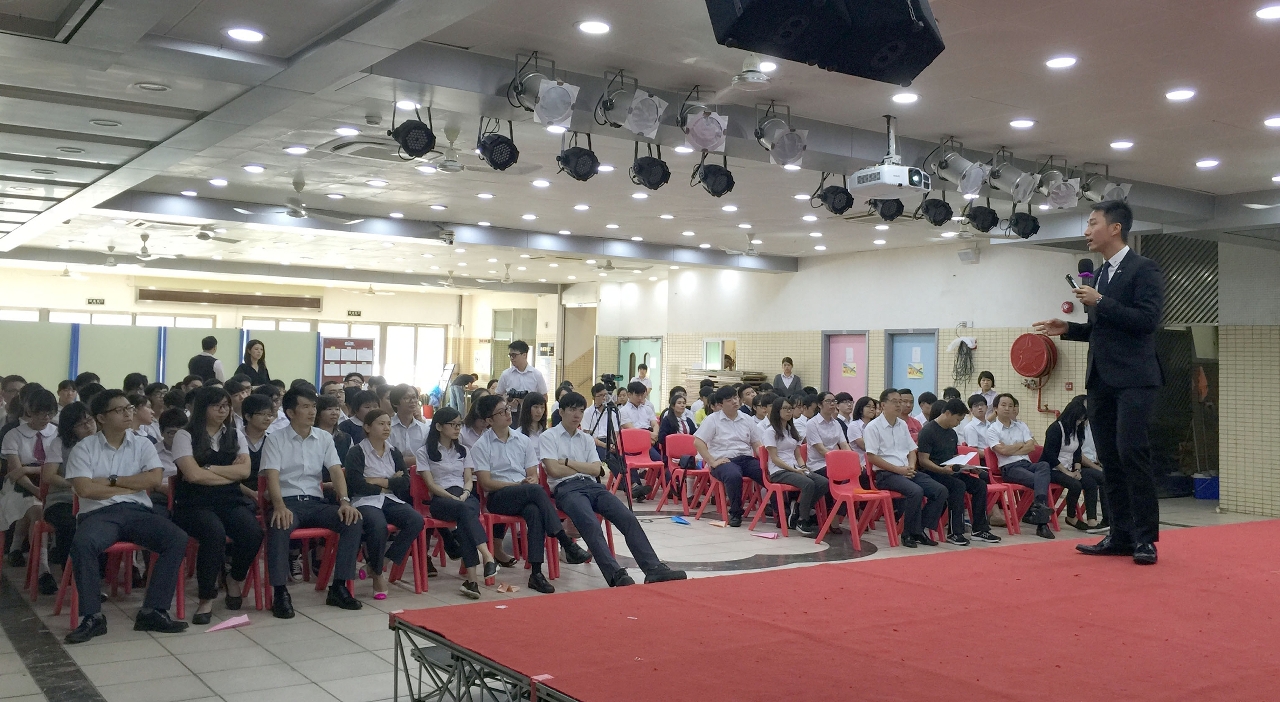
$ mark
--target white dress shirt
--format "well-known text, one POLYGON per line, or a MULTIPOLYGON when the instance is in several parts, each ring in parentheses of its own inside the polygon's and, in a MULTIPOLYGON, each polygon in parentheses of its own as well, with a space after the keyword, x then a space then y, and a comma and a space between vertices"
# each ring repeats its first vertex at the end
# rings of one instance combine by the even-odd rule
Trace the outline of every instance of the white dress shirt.
POLYGON ((901 417, 891 426, 885 416, 881 415, 868 423, 864 429, 863 438, 867 454, 874 454, 894 465, 907 466, 909 453, 917 448, 917 444, 911 437, 906 423, 901 417))
MULTIPOLYGON (((1010 445, 1024 443, 1032 439, 1031 432, 1025 423, 1014 419, 1007 428, 999 419, 988 424, 986 435, 988 447, 993 447, 999 444, 1010 445)), ((1000 467, 1021 461, 1029 460, 1028 455, 1015 455, 1007 456, 997 453, 998 465, 1000 467)))
MULTIPOLYGON (((154 446, 149 440, 126 432, 119 449, 111 447, 103 433, 98 433, 81 441, 70 451, 63 475, 69 481, 79 477, 91 478, 128 477, 162 467, 154 446)), ((80 498, 80 514, 82 515, 112 504, 131 502, 150 508, 152 504, 147 491, 138 491, 110 497, 104 500, 80 498)))
MULTIPOLYGON (((364 455, 364 476, 375 478, 390 478, 396 474, 395 465, 391 450, 392 446, 389 442, 385 444, 383 454, 379 456, 367 438, 350 450, 362 450, 364 455)), ((352 503, 353 507, 371 506, 381 509, 385 500, 389 499, 397 503, 403 504, 403 500, 389 492, 383 492, 379 494, 359 496, 352 503)))
POLYGON ((321 485, 323 476, 322 469, 342 466, 331 434, 317 427, 312 427, 307 437, 300 436, 290 424, 267 435, 264 445, 259 471, 278 471, 282 497, 309 496, 319 498, 323 496, 321 485))
POLYGON ((409 426, 405 426, 400 420, 399 415, 393 415, 389 443, 401 452, 402 456, 416 456, 418 449, 425 445, 426 440, 430 427, 427 422, 413 418, 409 426))
POLYGON ((531 364, 528 364, 523 372, 512 365, 501 373, 495 394, 503 397, 511 390, 536 392, 547 396, 547 384, 541 372, 531 364))
MULTIPOLYGON (((561 423, 543 433, 540 448, 540 458, 546 460, 568 460, 586 463, 596 463, 600 460, 592 437, 580 428, 571 435, 561 423)), ((586 474, 578 473, 562 478, 556 478, 547 473, 547 484, 553 493, 558 485, 570 480, 585 479, 593 479, 586 474)))
POLYGON ((609 424, 613 423, 615 433, 620 430, 617 419, 621 417, 621 409, 617 418, 612 418, 606 422, 603 417, 606 411, 604 407, 596 407, 594 404, 587 408, 584 414, 581 426, 584 430, 590 432, 594 437, 602 440, 606 438, 607 429, 609 424))
POLYGON ((1098 465, 1099 463, 1090 424, 1086 421, 1084 437, 1081 449, 1083 456, 1098 465))
MULTIPOLYGON (((797 450, 800 443, 784 429, 783 436, 779 437, 770 423, 762 432, 762 445, 766 447, 775 447, 779 459, 794 468, 801 463, 797 450)), ((785 471, 770 460, 768 468, 771 476, 785 471)))
POLYGON ((511 483, 518 483, 526 479, 528 468, 537 466, 539 462, 532 441, 516 431, 510 431, 506 441, 500 440, 492 429, 488 429, 468 452, 467 461, 475 472, 489 471, 494 479, 511 483))
POLYGON ((793 418, 793 423, 803 442, 806 438, 807 432, 807 425, 810 420, 802 414, 799 414, 793 418))
POLYGON ((971 419, 962 429, 961 438, 966 445, 981 450, 988 448, 986 433, 991 423, 984 421, 979 421, 971 419))
POLYGON ((20 465, 27 466, 43 465, 50 462, 49 457, 52 452, 52 445, 58 442, 57 431, 57 426, 52 423, 47 424, 43 429, 37 432, 26 422, 20 422, 15 428, 6 433, 0 451, 0 455, 7 456, 13 455, 18 457, 20 465), (44 453, 44 460, 40 461, 35 458, 34 450, 37 439, 42 442, 44 453))
MULTIPOLYGON (((175 435, 169 452, 174 462, 183 457, 193 457, 193 438, 187 429, 181 429, 175 435)), ((237 454, 249 454, 248 441, 241 431, 236 431, 238 446, 237 454)), ((215 451, 219 447, 227 428, 224 426, 210 439, 211 445, 215 451)), ((163 445, 162 439, 158 447, 163 445)))
POLYGON ((755 452, 753 445, 759 443, 759 432, 755 418, 738 411, 733 419, 729 419, 722 411, 717 411, 705 417, 703 422, 695 433, 695 437, 702 440, 707 446, 710 454, 714 459, 723 458, 731 459, 740 456, 754 456, 755 452))
POLYGON ((829 420, 824 419, 820 413, 810 419, 806 427, 805 442, 809 445, 808 456, 808 466, 814 471, 823 469, 827 466, 825 457, 814 446, 821 443, 826 451, 839 450, 839 442, 845 442, 847 438, 840 424, 838 417, 833 417, 829 420))
POLYGON ((632 428, 636 428, 650 430, 658 420, 652 407, 645 402, 637 406, 629 402, 619 408, 619 422, 624 426, 630 424, 632 428))
POLYGON ((865 428, 867 423, 863 419, 858 419, 848 425, 847 436, 850 449, 858 453, 860 457, 865 457, 865 450, 856 445, 855 441, 864 437, 865 428))
POLYGON ((457 443, 447 448, 439 447, 440 461, 434 461, 429 458, 425 444, 416 451, 416 457, 419 471, 426 467, 430 472, 434 483, 443 488, 457 487, 465 488, 464 480, 465 476, 465 460, 459 453, 457 443))
POLYGON ((225 383, 226 377, 222 362, 214 356, 214 354, 202 351, 199 355, 214 357, 213 369, 216 379, 225 383))
POLYGON ((1130 250, 1130 247, 1126 245, 1110 258, 1106 261, 1109 265, 1107 282, 1110 282, 1111 278, 1115 275, 1117 268, 1130 250))

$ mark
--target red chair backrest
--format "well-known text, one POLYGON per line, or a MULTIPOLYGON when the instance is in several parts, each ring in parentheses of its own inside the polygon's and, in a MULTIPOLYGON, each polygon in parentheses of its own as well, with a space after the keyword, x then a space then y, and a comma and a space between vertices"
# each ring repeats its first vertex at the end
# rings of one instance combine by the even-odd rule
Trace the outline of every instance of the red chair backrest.
POLYGON ((410 495, 414 507, 420 511, 425 509, 431 498, 431 494, 422 475, 428 469, 415 467, 410 482, 410 495))
POLYGON ((423 413, 423 418, 428 421, 433 418, 434 410, 433 406, 429 405, 424 405, 422 409, 423 413))
POLYGON ((808 455, 807 444, 802 441, 799 445, 797 451, 799 457, 801 461, 807 465, 808 461, 808 455))
POLYGON ((859 486, 858 478, 861 468, 859 457, 857 453, 851 450, 842 450, 838 449, 826 452, 826 468, 828 480, 834 483, 842 483, 852 481, 855 486, 859 486))
POLYGON ((619 434, 620 448, 625 456, 642 456, 647 457, 648 453, 647 449, 650 442, 650 430, 632 428, 630 429, 622 429, 619 434))
POLYGON ((171 515, 173 513, 174 505, 174 498, 175 488, 178 476, 176 474, 169 477, 169 487, 167 499, 167 507, 171 515))
POLYGON ((267 503, 268 481, 266 471, 260 470, 258 478, 258 500, 259 512, 265 520, 267 503))
POLYGON ((999 466, 998 456, 993 449, 987 448, 983 450, 986 467, 989 471, 993 480, 999 480, 1002 476, 999 466))
POLYGON ((674 433, 666 435, 665 440, 666 455, 668 459, 674 461, 685 456, 698 454, 697 453, 693 434, 674 433))
POLYGON ((959 444, 957 448, 958 450, 958 454, 964 455, 978 452, 976 449, 965 444, 959 444))
POLYGON ((1028 456, 1028 460, 1033 463, 1040 461, 1043 453, 1043 446, 1037 446, 1028 456))
POLYGON ((762 481, 762 485, 765 489, 769 489, 773 485, 769 475, 772 465, 769 454, 768 447, 762 446, 758 449, 757 458, 761 469, 762 481))

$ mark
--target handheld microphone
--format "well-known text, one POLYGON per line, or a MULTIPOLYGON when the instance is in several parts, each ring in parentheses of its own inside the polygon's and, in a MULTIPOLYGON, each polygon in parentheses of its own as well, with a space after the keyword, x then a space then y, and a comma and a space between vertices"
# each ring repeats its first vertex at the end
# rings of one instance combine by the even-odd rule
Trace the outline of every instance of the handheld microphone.
POLYGON ((1078 261, 1078 271, 1083 283, 1084 281, 1087 285, 1094 276, 1094 263, 1092 259, 1088 258, 1085 258, 1078 261))

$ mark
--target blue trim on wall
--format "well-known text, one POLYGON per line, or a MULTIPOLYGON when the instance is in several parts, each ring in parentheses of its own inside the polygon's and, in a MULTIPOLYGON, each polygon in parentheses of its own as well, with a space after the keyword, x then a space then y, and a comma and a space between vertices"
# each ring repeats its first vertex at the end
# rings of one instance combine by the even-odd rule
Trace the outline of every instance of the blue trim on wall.
POLYGON ((72 323, 71 328, 70 347, 68 375, 68 379, 74 379, 79 373, 78 369, 79 359, 78 360, 80 341, 80 323, 72 323))
MULTIPOLYGON (((250 330, 241 327, 240 334, 240 340, 238 356, 242 359, 250 337, 250 330)), ((237 367, 239 363, 237 360, 237 367)))
POLYGON ((316 363, 314 384, 318 393, 321 387, 323 356, 323 349, 322 336, 318 331, 315 335, 316 341, 316 363))
POLYGON ((164 383, 166 374, 167 331, 167 327, 162 326, 157 328, 157 354, 156 377, 156 382, 164 383))

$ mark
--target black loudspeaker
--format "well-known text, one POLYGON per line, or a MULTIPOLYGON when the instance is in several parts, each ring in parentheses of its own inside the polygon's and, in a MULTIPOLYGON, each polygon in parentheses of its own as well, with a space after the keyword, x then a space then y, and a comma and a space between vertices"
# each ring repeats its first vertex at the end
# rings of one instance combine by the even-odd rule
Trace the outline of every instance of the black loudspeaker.
POLYGON ((816 66, 832 71, 906 87, 946 48, 927 0, 705 0, 717 42, 726 46, 816 66))

